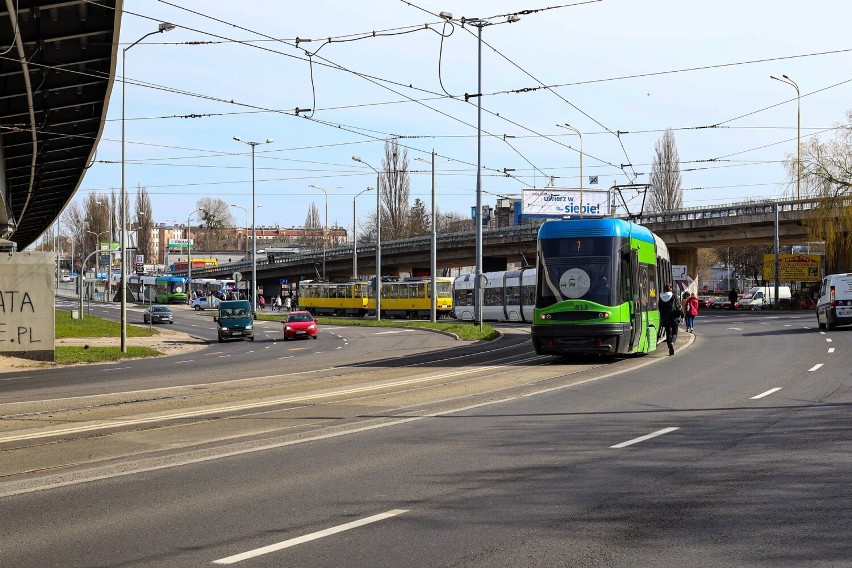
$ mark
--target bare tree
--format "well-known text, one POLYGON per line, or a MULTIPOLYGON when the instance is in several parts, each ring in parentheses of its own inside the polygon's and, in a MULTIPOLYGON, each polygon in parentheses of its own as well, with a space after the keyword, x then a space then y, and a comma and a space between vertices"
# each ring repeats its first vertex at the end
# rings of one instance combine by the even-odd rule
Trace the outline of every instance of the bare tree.
MULTIPOLYGON (((835 139, 824 142, 815 137, 802 146, 802 187, 806 194, 819 200, 818 206, 813 209, 805 222, 812 239, 825 243, 825 266, 827 273, 845 272, 852 269, 852 209, 848 200, 852 197, 852 111, 847 111, 846 123, 838 128, 835 139)), ((792 184, 798 179, 798 166, 795 156, 789 156, 785 164, 792 184)))
POLYGON ((154 244, 151 235, 154 224, 152 206, 150 198, 146 188, 138 186, 135 203, 137 235, 137 253, 143 255, 148 263, 157 256, 153 248, 154 244))
POLYGON ((648 209, 652 212, 662 212, 680 209, 682 205, 682 181, 679 166, 679 157, 673 132, 669 127, 665 132, 662 138, 655 143, 655 153, 652 166, 648 199, 648 209))
POLYGON ((748 245, 750 246, 728 247, 718 247, 713 249, 717 256, 725 261, 726 266, 732 268, 740 277, 753 279, 755 281, 762 281, 763 277, 764 255, 773 252, 773 245, 748 245))
POLYGON ((198 242, 198 249, 213 250, 221 249, 225 241, 225 230, 234 226, 235 221, 228 203, 219 198, 203 197, 196 202, 196 208, 200 210, 201 218, 201 229, 194 233, 193 240, 198 242))
POLYGON ((410 178, 408 170, 409 165, 407 155, 407 149, 399 145, 399 138, 393 138, 385 141, 384 151, 385 155, 382 162, 383 170, 379 178, 382 206, 382 240, 392 240, 408 237, 407 231, 410 209, 409 203, 410 191, 410 178))

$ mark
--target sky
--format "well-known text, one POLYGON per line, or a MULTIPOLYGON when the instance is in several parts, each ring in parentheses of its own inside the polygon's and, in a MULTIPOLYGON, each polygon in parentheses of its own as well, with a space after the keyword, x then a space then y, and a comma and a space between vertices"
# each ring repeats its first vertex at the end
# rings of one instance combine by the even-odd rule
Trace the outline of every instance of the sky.
MULTIPOLYGON (((833 0, 750 0, 746 1, 616 0, 564 2, 557 0, 315 0, 307 4, 275 0, 125 0, 116 79, 98 152, 74 199, 121 187, 121 50, 166 21, 177 28, 149 37, 126 52, 126 184, 132 204, 138 187, 145 187, 151 196, 155 223, 185 223, 201 197, 214 197, 247 209, 232 208, 237 225, 251 224, 252 148, 233 139, 273 143, 257 145, 254 162, 257 226, 303 226, 312 202, 323 216, 327 197, 312 184, 328 190, 328 225, 353 228, 353 197, 375 183, 375 173, 352 155, 381 170, 384 140, 396 134, 409 153, 412 204, 417 197, 431 206, 431 162, 435 150, 437 209, 469 215, 476 202, 477 127, 477 94, 477 28, 460 25, 461 17, 488 19, 481 45, 482 110, 481 141, 483 204, 495 206, 498 196, 519 198, 524 188, 579 186, 581 136, 556 124, 569 124, 582 133, 584 186, 605 189, 615 184, 648 183, 655 145, 667 128, 673 129, 681 163, 685 207, 707 207, 741 200, 796 197, 783 163, 796 149, 796 90, 769 77, 786 75, 798 83, 801 94, 801 138, 830 140, 852 106, 852 40, 847 39, 852 3, 833 0), (453 25, 443 23, 438 12, 452 12, 453 25), (511 13, 521 13, 519 22, 505 22, 511 13), (598 176, 598 186, 589 186, 589 176, 598 176)), ((357 197, 358 224, 377 206, 374 191, 357 197)), ((643 195, 633 188, 624 193, 630 213, 639 213, 643 195)))

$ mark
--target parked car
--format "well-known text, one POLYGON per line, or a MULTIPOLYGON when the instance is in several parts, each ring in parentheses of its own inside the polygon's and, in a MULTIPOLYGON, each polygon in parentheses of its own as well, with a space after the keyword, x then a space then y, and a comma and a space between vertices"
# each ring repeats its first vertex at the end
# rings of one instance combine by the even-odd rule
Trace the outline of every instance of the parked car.
POLYGON ((221 301, 220 299, 214 296, 205 297, 203 296, 201 297, 194 298, 191 302, 190 306, 197 311, 207 309, 217 309, 221 301))
MULTIPOLYGON (((717 309, 723 309, 728 310, 732 309, 731 306, 731 302, 727 298, 723 297, 717 297, 712 304, 712 308, 717 309)), ((735 309, 739 309, 739 302, 736 302, 735 309)))
POLYGON ((294 311, 289 314, 285 321, 282 322, 284 331, 284 341, 299 337, 317 339, 317 327, 316 322, 310 313, 306 311, 294 311))
POLYGON ((72 280, 71 276, 67 274, 64 274, 60 276, 60 280, 58 280, 62 283, 68 283, 72 282, 72 280))
POLYGON ((173 314, 167 305, 152 305, 145 310, 143 317, 144 323, 154 323, 167 322, 171 324, 174 324, 173 314))
POLYGON ((700 306, 707 308, 711 308, 716 300, 717 298, 713 296, 703 296, 698 296, 700 306))

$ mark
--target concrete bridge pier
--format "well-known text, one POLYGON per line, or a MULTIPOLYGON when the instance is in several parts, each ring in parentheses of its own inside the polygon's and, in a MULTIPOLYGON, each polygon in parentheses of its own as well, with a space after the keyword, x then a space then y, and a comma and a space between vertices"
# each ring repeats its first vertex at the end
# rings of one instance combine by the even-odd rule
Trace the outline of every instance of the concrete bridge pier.
POLYGON ((694 280, 698 280, 698 260, 697 247, 677 246, 679 247, 669 247, 670 258, 673 265, 687 265, 687 274, 694 280))

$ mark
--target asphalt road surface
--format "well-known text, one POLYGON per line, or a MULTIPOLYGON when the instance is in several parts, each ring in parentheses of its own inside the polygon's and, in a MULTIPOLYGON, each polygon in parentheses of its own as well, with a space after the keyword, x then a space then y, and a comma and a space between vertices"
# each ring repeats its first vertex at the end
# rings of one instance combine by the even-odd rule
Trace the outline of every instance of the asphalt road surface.
MULTIPOLYGON (((334 330, 310 343, 349 344, 328 357, 340 357, 340 364, 316 365, 306 355, 297 370, 261 376, 264 367, 243 367, 221 359, 232 379, 204 381, 209 420, 171 418, 151 426, 157 438, 147 450, 144 423, 110 425, 58 394, 63 387, 45 378, 36 390, 12 380, 1 395, 44 408, 12 416, 4 403, 1 447, 9 462, 62 453, 66 438, 76 449, 98 452, 125 444, 141 455, 158 451, 143 464, 107 456, 78 468, 57 457, 63 478, 48 481, 46 468, 24 468, 0 476, 0 566, 849 566, 852 550, 852 386, 849 371, 852 328, 821 333, 812 314, 704 312, 696 321, 696 334, 673 357, 657 356, 603 363, 534 357, 522 330, 512 330, 500 344, 476 347, 426 346, 426 334, 359 335, 365 331, 334 330), (256 430, 248 440, 228 425, 214 441, 193 446, 177 458, 165 451, 167 443, 178 449, 198 431, 242 422, 256 430), (251 401, 252 409, 226 409, 223 400, 251 401), (229 449, 224 430, 230 429, 237 442, 229 449), (250 389, 233 389, 235 381, 249 381, 250 389), (286 436, 280 432, 293 425, 298 433, 286 436)), ((100 394, 101 385, 90 377, 66 376, 66 388, 100 394)), ((132 417, 153 420, 171 409, 150 398, 132 417)), ((176 370, 161 388, 196 388, 176 370)), ((112 386, 139 384, 135 369, 123 370, 112 386)))

